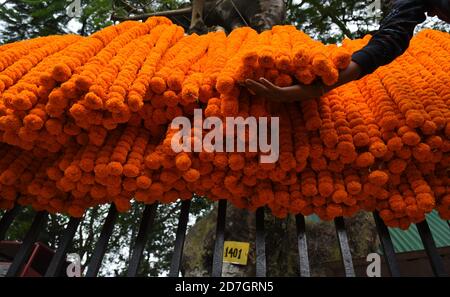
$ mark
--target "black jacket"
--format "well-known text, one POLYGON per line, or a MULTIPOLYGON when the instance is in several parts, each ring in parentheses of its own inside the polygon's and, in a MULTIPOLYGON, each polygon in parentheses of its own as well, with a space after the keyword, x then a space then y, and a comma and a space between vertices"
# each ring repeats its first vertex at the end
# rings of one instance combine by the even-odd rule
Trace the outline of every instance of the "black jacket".
POLYGON ((390 63, 397 57, 404 53, 408 47, 414 33, 415 27, 426 20, 426 12, 427 8, 425 0, 394 0, 391 11, 382 22, 379 30, 375 33, 367 46, 360 50, 354 53, 352 59, 362 68, 362 76, 372 73, 379 67, 390 63))

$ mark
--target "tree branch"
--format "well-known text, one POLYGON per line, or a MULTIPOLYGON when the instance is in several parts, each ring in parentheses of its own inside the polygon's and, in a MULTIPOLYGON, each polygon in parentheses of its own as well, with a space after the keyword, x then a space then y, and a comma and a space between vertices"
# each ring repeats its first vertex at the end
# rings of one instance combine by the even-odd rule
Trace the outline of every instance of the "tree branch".
POLYGON ((156 221, 155 225, 165 222, 168 218, 176 212, 181 204, 181 203, 179 200, 170 211, 163 217, 156 221))
POLYGON ((111 17, 111 20, 115 21, 136 20, 145 20, 150 17, 159 16, 163 16, 168 17, 177 16, 192 12, 192 7, 187 7, 181 9, 164 11, 158 12, 147 13, 138 15, 128 16, 124 17, 118 16, 113 13, 111 17))
POLYGON ((0 8, 2 8, 7 4, 11 2, 12 1, 8 0, 0 4, 0 8))
POLYGON ((324 8, 318 1, 314 0, 310 0, 309 3, 315 7, 323 16, 327 16, 331 18, 331 19, 347 37, 352 38, 352 33, 342 21, 334 14, 329 11, 329 9, 324 8))
POLYGON ((126 1, 127 0, 120 0, 120 2, 127 8, 125 8, 129 13, 138 11, 138 9, 131 4, 126 1))

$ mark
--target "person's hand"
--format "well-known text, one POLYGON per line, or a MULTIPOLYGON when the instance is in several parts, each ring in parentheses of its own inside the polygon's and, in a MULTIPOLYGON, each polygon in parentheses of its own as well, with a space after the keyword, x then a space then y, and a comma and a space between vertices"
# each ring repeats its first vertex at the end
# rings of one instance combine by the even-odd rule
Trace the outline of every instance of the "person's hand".
POLYGON ((249 79, 245 81, 245 86, 249 91, 255 95, 260 96, 272 101, 281 102, 294 102, 303 100, 320 98, 325 92, 325 87, 318 83, 311 85, 294 85, 287 87, 279 87, 264 78, 261 78, 257 81, 249 79))
POLYGON ((345 70, 340 71, 338 82, 332 86, 327 86, 320 82, 310 85, 295 85, 287 87, 279 87, 273 84, 266 79, 261 78, 257 81, 249 79, 245 81, 244 86, 248 88, 250 92, 256 95, 261 96, 273 101, 286 102, 294 102, 309 99, 314 99, 319 98, 333 89, 352 81, 357 80, 361 78, 362 70, 358 64, 352 61, 345 70))

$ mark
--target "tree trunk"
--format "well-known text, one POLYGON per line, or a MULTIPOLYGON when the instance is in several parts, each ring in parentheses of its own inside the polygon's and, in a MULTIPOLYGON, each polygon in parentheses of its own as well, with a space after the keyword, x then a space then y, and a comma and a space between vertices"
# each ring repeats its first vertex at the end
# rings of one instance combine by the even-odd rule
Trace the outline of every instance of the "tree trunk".
MULTIPOLYGON (((299 276, 297 241, 295 218, 291 216, 283 220, 275 219, 271 214, 266 214, 265 223, 266 235, 267 276, 299 276)), ((211 276, 217 214, 217 207, 211 213, 200 220, 192 227, 187 235, 182 264, 182 272, 185 277, 211 276)), ((312 276, 335 276, 329 263, 340 261, 340 251, 333 222, 316 222, 308 218, 306 227, 309 258, 312 276)), ((225 241, 238 241, 250 243, 248 266, 241 266, 224 263, 222 275, 232 277, 237 276, 248 277, 255 276, 255 215, 246 210, 241 210, 228 206, 227 213, 225 235, 225 241)), ((354 217, 346 220, 348 235, 353 258, 364 258, 370 253, 377 251, 379 245, 372 216, 368 213, 360 213, 354 217)))

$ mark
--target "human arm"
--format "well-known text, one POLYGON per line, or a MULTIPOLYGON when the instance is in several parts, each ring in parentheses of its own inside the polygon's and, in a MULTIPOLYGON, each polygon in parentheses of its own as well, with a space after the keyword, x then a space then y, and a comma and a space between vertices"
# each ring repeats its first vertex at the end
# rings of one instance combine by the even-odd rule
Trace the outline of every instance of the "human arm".
POLYGON ((424 0, 397 0, 393 2, 391 11, 383 20, 378 31, 373 36, 370 42, 363 48, 352 55, 352 60, 361 66, 361 77, 373 72, 379 67, 383 66, 391 62, 396 58, 404 53, 408 47, 413 36, 416 26, 426 20, 426 6, 424 0))
POLYGON ((384 19, 377 33, 375 33, 370 42, 362 49, 354 53, 352 57, 352 61, 347 69, 340 71, 338 82, 331 86, 327 86, 319 81, 311 85, 295 85, 287 87, 278 87, 261 77, 259 81, 247 80, 245 85, 251 92, 267 98, 270 100, 290 102, 319 97, 335 88, 360 78, 374 71, 379 67, 387 64, 391 62, 406 50, 413 35, 416 26, 425 20, 425 6, 423 0, 398 0, 393 3, 392 10, 388 16, 384 19))
POLYGON ((320 81, 310 85, 301 85, 297 84, 287 87, 279 87, 273 84, 264 78, 260 78, 258 81, 250 80, 246 80, 245 85, 253 94, 264 97, 270 100, 284 102, 293 102, 308 99, 318 98, 337 87, 359 78, 361 74, 361 67, 356 63, 352 61, 348 67, 340 72, 338 82, 332 86, 327 86, 320 81))

